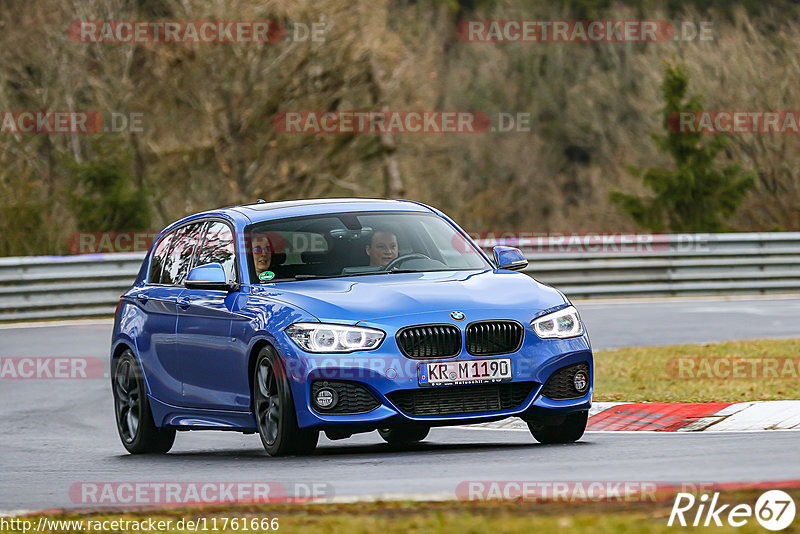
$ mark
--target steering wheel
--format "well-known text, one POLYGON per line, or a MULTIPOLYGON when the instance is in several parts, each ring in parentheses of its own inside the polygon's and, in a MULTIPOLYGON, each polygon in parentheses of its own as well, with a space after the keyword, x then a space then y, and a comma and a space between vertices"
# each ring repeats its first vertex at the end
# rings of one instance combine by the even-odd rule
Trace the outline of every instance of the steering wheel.
POLYGON ((431 258, 423 254, 419 253, 411 253, 409 254, 403 255, 396 258, 387 264, 384 268, 385 271, 390 271, 400 264, 406 261, 413 259, 424 259, 431 260, 431 258))

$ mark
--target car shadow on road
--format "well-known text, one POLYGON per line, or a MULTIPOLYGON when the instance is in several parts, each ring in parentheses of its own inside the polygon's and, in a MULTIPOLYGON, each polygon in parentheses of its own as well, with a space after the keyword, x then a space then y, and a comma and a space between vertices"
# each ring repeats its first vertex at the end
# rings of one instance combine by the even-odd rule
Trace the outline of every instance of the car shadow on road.
MULTIPOLYGON (((263 449, 254 448, 184 451, 172 452, 166 455, 147 455, 147 459, 168 462, 178 459, 195 460, 251 460, 262 461, 266 459, 273 461, 312 461, 335 457, 356 457, 368 455, 374 455, 376 459, 393 457, 398 455, 428 453, 480 453, 489 451, 542 450, 557 447, 584 447, 592 443, 584 441, 570 444, 552 445, 545 445, 535 442, 525 443, 477 442, 465 443, 424 442, 404 445, 382 443, 368 444, 333 444, 329 442, 322 444, 310 455, 277 457, 271 459, 263 449)), ((142 456, 120 455, 119 458, 134 462, 142 456)))

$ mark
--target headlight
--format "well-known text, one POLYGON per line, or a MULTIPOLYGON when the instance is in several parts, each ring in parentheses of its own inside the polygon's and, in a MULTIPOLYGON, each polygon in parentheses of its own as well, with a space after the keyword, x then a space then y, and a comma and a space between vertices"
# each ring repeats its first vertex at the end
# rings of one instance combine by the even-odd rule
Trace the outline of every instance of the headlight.
POLYGON ((295 323, 284 330, 296 344, 305 351, 318 353, 345 352, 368 350, 376 349, 385 337, 385 333, 379 330, 368 328, 318 323, 295 323))
POLYGON ((577 311, 572 305, 565 308, 538 318, 532 321, 532 326, 537 336, 543 339, 558 338, 568 338, 582 335, 584 332, 583 326, 577 311))

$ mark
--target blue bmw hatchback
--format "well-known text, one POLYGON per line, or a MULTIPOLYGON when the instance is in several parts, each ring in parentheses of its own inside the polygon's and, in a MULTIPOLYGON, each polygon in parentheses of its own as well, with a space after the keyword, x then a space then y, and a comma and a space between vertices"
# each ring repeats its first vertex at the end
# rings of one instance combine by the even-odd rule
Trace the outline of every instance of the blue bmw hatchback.
POLYGON ((431 427, 486 422, 516 416, 526 421, 535 439, 544 443, 573 442, 583 435, 591 402, 593 375, 592 346, 577 311, 562 293, 517 271, 528 264, 520 250, 496 246, 490 258, 453 221, 436 209, 407 200, 327 199, 250 204, 195 214, 168 226, 158 235, 132 287, 121 298, 115 318, 111 350, 112 387, 118 431, 124 447, 131 453, 165 453, 172 447, 177 430, 228 430, 259 434, 269 455, 310 453, 316 447, 320 430, 333 440, 376 429, 389 444, 423 441, 431 427))

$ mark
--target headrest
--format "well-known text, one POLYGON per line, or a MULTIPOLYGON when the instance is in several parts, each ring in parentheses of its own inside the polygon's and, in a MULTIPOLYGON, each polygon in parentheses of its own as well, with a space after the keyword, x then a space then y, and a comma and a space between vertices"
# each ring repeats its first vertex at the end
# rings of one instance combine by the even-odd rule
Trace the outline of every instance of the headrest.
POLYGON ((312 263, 320 263, 326 260, 329 256, 329 251, 322 252, 312 251, 301 252, 301 258, 303 262, 307 264, 312 263))

